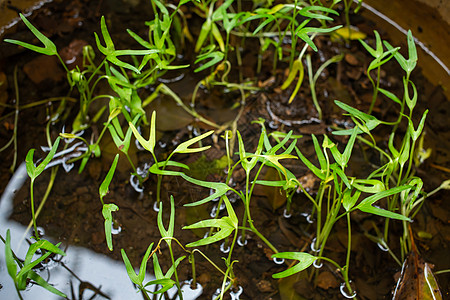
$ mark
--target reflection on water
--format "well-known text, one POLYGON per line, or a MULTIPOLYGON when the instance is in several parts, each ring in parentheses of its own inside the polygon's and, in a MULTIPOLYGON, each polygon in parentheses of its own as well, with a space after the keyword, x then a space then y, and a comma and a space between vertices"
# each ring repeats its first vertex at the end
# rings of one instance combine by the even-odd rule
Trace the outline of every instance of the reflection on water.
MULTIPOLYGON (((46 264, 44 270, 34 270, 56 288, 72 298, 72 290, 75 299, 95 299, 143 299, 143 297, 133 285, 128 277, 124 264, 109 258, 105 255, 99 254, 87 249, 69 245, 66 250, 64 245, 60 248, 65 249, 67 256, 56 258, 46 264)), ((12 204, 13 196, 28 178, 26 172, 25 163, 22 163, 9 183, 0 200, 0 233, 5 238, 7 229, 11 230, 11 246, 16 255, 20 258, 24 258, 28 249, 27 243, 22 237, 31 235, 26 232, 26 227, 8 219, 13 209, 12 204)), ((0 299, 19 299, 12 280, 8 274, 5 262, 5 249, 4 244, 0 242, 0 295, 0 299)), ((23 299, 61 299, 39 286, 29 286, 26 291, 22 292, 23 299)), ((183 288, 184 299, 194 300, 201 295, 202 291, 201 287, 193 291, 186 284, 183 288)), ((172 289, 168 294, 171 299, 176 298, 176 289, 172 289)), ((147 282, 155 278, 148 274, 143 282, 147 282)))
POLYGON ((14 1, 0 1, 0 38, 4 32, 14 26, 21 21, 18 15, 19 10, 21 12, 26 16, 32 15, 32 12, 40 8, 45 4, 54 1, 52 0, 43 0, 39 1, 35 0, 16 0, 14 1))

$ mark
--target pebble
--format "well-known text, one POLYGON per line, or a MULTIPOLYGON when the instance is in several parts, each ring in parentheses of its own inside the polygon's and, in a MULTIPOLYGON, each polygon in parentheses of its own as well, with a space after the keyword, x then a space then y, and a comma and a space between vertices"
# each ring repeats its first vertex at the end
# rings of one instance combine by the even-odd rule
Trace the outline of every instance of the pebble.
POLYGON ((349 64, 353 66, 357 66, 359 63, 358 59, 353 55, 349 53, 345 54, 345 61, 349 64))

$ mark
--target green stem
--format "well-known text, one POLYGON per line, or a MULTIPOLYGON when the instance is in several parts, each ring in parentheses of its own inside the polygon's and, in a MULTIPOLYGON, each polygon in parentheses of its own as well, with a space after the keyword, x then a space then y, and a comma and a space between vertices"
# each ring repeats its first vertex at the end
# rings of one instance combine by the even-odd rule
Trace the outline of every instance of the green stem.
POLYGON ((196 273, 195 264, 195 256, 193 251, 190 255, 190 261, 192 268, 192 278, 193 276, 192 286, 195 288, 197 285, 196 273))
POLYGON ((178 291, 179 299, 182 300, 183 300, 183 297, 181 287, 180 285, 178 276, 177 271, 175 266, 175 262, 172 248, 170 244, 168 243, 171 260, 174 267, 174 273, 176 285, 179 292, 178 291))
POLYGON ((319 119, 322 120, 322 111, 317 99, 317 96, 315 90, 315 83, 313 75, 312 64, 311 59, 311 55, 308 54, 306 57, 307 61, 308 69, 308 74, 310 86, 311 95, 315 106, 318 113, 319 119))
POLYGON ((351 225, 350 214, 347 214, 348 234, 347 254, 346 257, 346 264, 344 268, 346 272, 342 272, 346 286, 351 295, 352 293, 353 295, 353 291, 350 284, 349 277, 350 258, 351 252, 351 225))
MULTIPOLYGON (((377 71, 377 77, 376 84, 372 83, 374 84, 374 90, 371 104, 369 109, 368 114, 371 114, 375 104, 377 98, 379 87, 380 80, 381 68, 382 67, 378 66, 377 71)), ((368 75, 370 79, 370 74, 368 74, 368 75)))
POLYGON ((34 180, 32 177, 30 184, 30 192, 31 208, 33 223, 34 230, 35 232, 35 236, 37 241, 40 239, 39 236, 37 229, 36 219, 34 207, 34 193, 33 188, 34 184, 34 180))

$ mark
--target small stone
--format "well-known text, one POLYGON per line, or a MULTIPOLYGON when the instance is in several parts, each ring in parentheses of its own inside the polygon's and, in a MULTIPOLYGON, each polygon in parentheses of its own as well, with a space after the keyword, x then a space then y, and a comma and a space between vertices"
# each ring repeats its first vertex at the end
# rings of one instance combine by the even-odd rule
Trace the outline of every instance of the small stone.
MULTIPOLYGON (((8 91, 7 93, 8 83, 7 78, 5 74, 6 73, 0 72, 0 104, 6 104, 6 103, 8 99, 8 91)), ((1 116, 3 112, 5 107, 1 105, 0 106, 0 116, 1 116)))
POLYGON ((92 160, 88 165, 88 172, 90 176, 93 180, 98 180, 100 177, 102 170, 102 165, 100 161, 98 160, 92 160))
POLYGON ((205 286, 211 279, 211 278, 210 274, 206 273, 202 273, 201 275, 197 277, 197 281, 203 286, 205 286))
POLYGON ((49 79, 55 82, 58 82, 64 79, 66 75, 60 67, 59 67, 57 58, 54 56, 46 56, 42 55, 44 56, 39 56, 28 63, 23 67, 24 72, 30 79, 33 83, 38 84, 42 83, 45 80, 49 79))
POLYGON ((362 74, 362 70, 358 68, 351 68, 351 69, 345 72, 347 76, 351 79, 355 80, 359 80, 362 74))
POLYGON ((359 64, 358 59, 353 55, 349 53, 347 53, 344 58, 347 63, 353 66, 355 66, 359 64))
POLYGON ((325 271, 320 273, 317 279, 317 286, 323 289, 327 290, 331 288, 337 288, 339 285, 339 283, 335 277, 331 272, 325 271))
POLYGON ((102 231, 98 231, 91 234, 91 241, 93 245, 98 245, 104 242, 105 240, 104 232, 102 231))
POLYGON ((64 48, 60 51, 60 55, 63 60, 68 67, 69 69, 73 69, 77 66, 79 66, 81 70, 82 68, 83 52, 83 47, 88 45, 87 41, 76 39, 74 39, 68 46, 64 48))
POLYGON ((256 283, 256 285, 259 291, 264 293, 271 292, 275 291, 275 290, 272 285, 270 281, 266 280, 260 280, 260 281, 256 283))
POLYGON ((87 186, 80 186, 76 188, 75 192, 77 195, 81 195, 88 194, 89 192, 89 190, 87 186))

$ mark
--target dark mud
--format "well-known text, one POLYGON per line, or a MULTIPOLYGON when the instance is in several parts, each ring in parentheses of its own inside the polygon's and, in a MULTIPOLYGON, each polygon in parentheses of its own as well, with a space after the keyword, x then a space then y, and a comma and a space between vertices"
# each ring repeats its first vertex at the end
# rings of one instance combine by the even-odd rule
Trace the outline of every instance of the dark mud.
MULTIPOLYGON (((152 176, 144 183, 144 194, 138 194, 129 184, 130 169, 125 157, 122 158, 106 199, 121 207, 115 215, 116 226, 121 228, 121 233, 113 236, 114 252, 109 252, 106 246, 98 190, 117 150, 110 138, 104 138, 102 158, 90 160, 84 172, 79 174, 74 170, 67 174, 60 167, 52 192, 38 221, 48 235, 68 245, 81 245, 121 261, 120 249, 124 248, 133 264, 137 265, 151 242, 157 242, 160 237, 156 224, 157 213, 153 210, 156 190, 156 178, 152 176)), ((339 52, 345 52, 344 60, 328 67, 319 78, 316 89, 325 119, 319 123, 306 79, 292 105, 287 103, 291 89, 283 91, 279 88, 289 72, 281 67, 272 75, 272 55, 268 55, 257 79, 261 91, 249 96, 238 127, 249 150, 255 149, 261 127, 250 122, 262 116, 268 128, 306 135, 298 142, 303 152, 313 158, 314 152, 309 134, 329 134, 331 126, 353 125, 332 102, 335 98, 367 111, 371 101, 372 87, 364 72, 371 59, 357 41, 347 44, 331 41, 326 37, 320 37, 315 41, 321 50, 319 55, 313 55, 315 69, 327 59, 339 52)), ((67 5, 62 1, 54 1, 28 18, 70 56, 85 43, 94 45, 93 32, 99 32, 99 17, 106 14, 113 40, 122 48, 129 46, 125 29, 129 28, 144 36, 146 28, 141 25, 152 15, 150 4, 133 7, 114 2, 77 0, 67 5)), ((238 282, 244 289, 242 299, 288 299, 286 294, 293 290, 306 299, 340 299, 339 286, 342 280, 333 268, 325 265, 319 272, 315 287, 302 276, 276 281, 271 275, 286 268, 270 261, 271 252, 256 236, 250 235, 247 246, 236 248, 233 259, 240 261, 234 265, 238 282)), ((1 43, 0 48, 0 75, 5 74, 8 82, 6 104, 13 105, 15 100, 13 69, 18 66, 20 105, 56 96, 65 96, 68 88, 62 69, 52 60, 26 51, 17 54, 17 47, 1 43), (45 70, 42 74, 33 74, 36 69, 45 70)), ((383 220, 356 212, 350 274, 360 299, 377 299, 390 298, 400 268, 389 255, 364 236, 364 231, 370 231, 373 223, 382 224, 383 220)), ((429 84, 417 69, 411 77, 420 91, 418 111, 430 110, 426 125, 425 148, 433 148, 432 156, 416 171, 423 178, 425 191, 433 190, 449 177, 450 165, 450 103, 444 96, 440 87, 429 84)), ((289 219, 283 218, 284 202, 265 189, 257 189, 251 207, 256 227, 281 251, 308 249, 313 231, 305 216, 311 209, 305 196, 298 194, 293 199, 294 215, 289 219)), ((449 245, 450 235, 448 191, 442 191, 427 200, 412 226, 421 255, 438 270, 450 269, 449 245), (429 233, 426 238, 420 237, 419 232, 429 233)), ((180 230, 183 226, 208 217, 213 204, 190 208, 182 206, 207 196, 209 191, 191 185, 177 177, 166 177, 163 182, 162 195, 167 223, 169 196, 173 195, 176 205, 176 223, 174 236, 184 244, 199 239, 205 233, 180 230)), ((158 156, 164 157, 180 142, 207 128, 204 124, 198 123, 172 103, 161 101, 157 109, 170 121, 159 121, 157 128, 162 132, 158 156)), ((23 110, 19 113, 17 163, 21 163, 29 149, 46 145, 45 126, 49 114, 56 109, 57 103, 49 103, 23 110)), ((230 108, 239 95, 216 88, 211 91, 202 91, 199 100, 199 112, 218 122, 225 122, 237 115, 230 108)), ((225 146, 220 140, 206 140, 214 146, 203 155, 177 156, 175 160, 185 163, 198 170, 208 169, 207 162, 223 157, 225 146)), ((209 299, 221 282, 221 274, 213 271, 209 263, 197 257, 197 277, 209 299)), ((328 243, 326 255, 337 261, 345 261, 346 225, 337 223, 328 243)), ((15 196, 13 219, 27 225, 31 219, 28 183, 15 196)), ((387 65, 382 76, 382 87, 398 94, 402 92, 401 70, 393 63, 387 65)), ((14 121, 11 108, 1 108, 0 145, 4 146, 12 135, 14 121)), ((0 170, 0 192, 4 189, 11 175, 9 169, 14 156, 13 146, 1 153, 0 170)), ((359 159, 351 166, 353 175, 368 173, 367 161, 377 163, 378 157, 362 157, 364 146, 358 145, 354 151, 359 159)), ((397 107, 385 98, 375 105, 374 115, 386 121, 394 118, 397 107)), ((317 185, 308 170, 296 161, 289 161, 286 165, 297 177, 305 180, 313 192, 317 185)), ((251 49, 243 49, 245 76, 253 77, 256 63, 255 54, 251 49)), ((199 78, 186 77, 172 86, 175 90, 183 91, 187 100, 199 78)), ((51 174, 48 170, 38 178, 34 188, 38 200, 45 192, 51 174)), ((223 181, 226 177, 222 170, 212 168, 199 174, 212 181, 223 181)), ((218 244, 201 249, 217 264, 223 264, 218 244)), ((138 166, 152 162, 151 156, 134 148, 131 157, 138 166)), ((33 39, 20 23, 15 33, 9 33, 6 37, 29 41, 33 39)), ((443 294, 448 296, 450 276, 442 274, 437 277, 443 294)), ((398 253, 397 243, 401 230, 400 224, 393 224, 392 250, 398 253)), ((191 268, 187 262, 179 266, 179 278, 188 279, 192 277, 191 268)), ((356 17, 353 22, 370 35, 374 25, 356 17)), ((237 191, 243 188, 244 172, 239 170, 233 178, 237 191)), ((164 244, 160 263, 165 271, 170 265, 164 244)), ((381 129, 375 135, 379 143, 386 145, 388 136, 381 129)), ((67 125, 76 111, 76 103, 68 103, 67 125)), ((51 128, 51 136, 55 138, 65 124, 59 123, 51 128)), ((243 204, 237 201, 234 208, 240 217, 243 212, 243 204)), ((186 254, 181 248, 175 247, 175 258, 186 254)), ((94 126, 85 136, 98 134, 99 129, 94 126)), ((345 138, 335 137, 336 142, 346 144, 345 138)), ((176 77, 178 73, 168 73, 167 78, 176 77)), ((40 157, 45 154, 39 150, 34 156, 40 157)), ((389 33, 379 32, 385 39, 389 33)))

